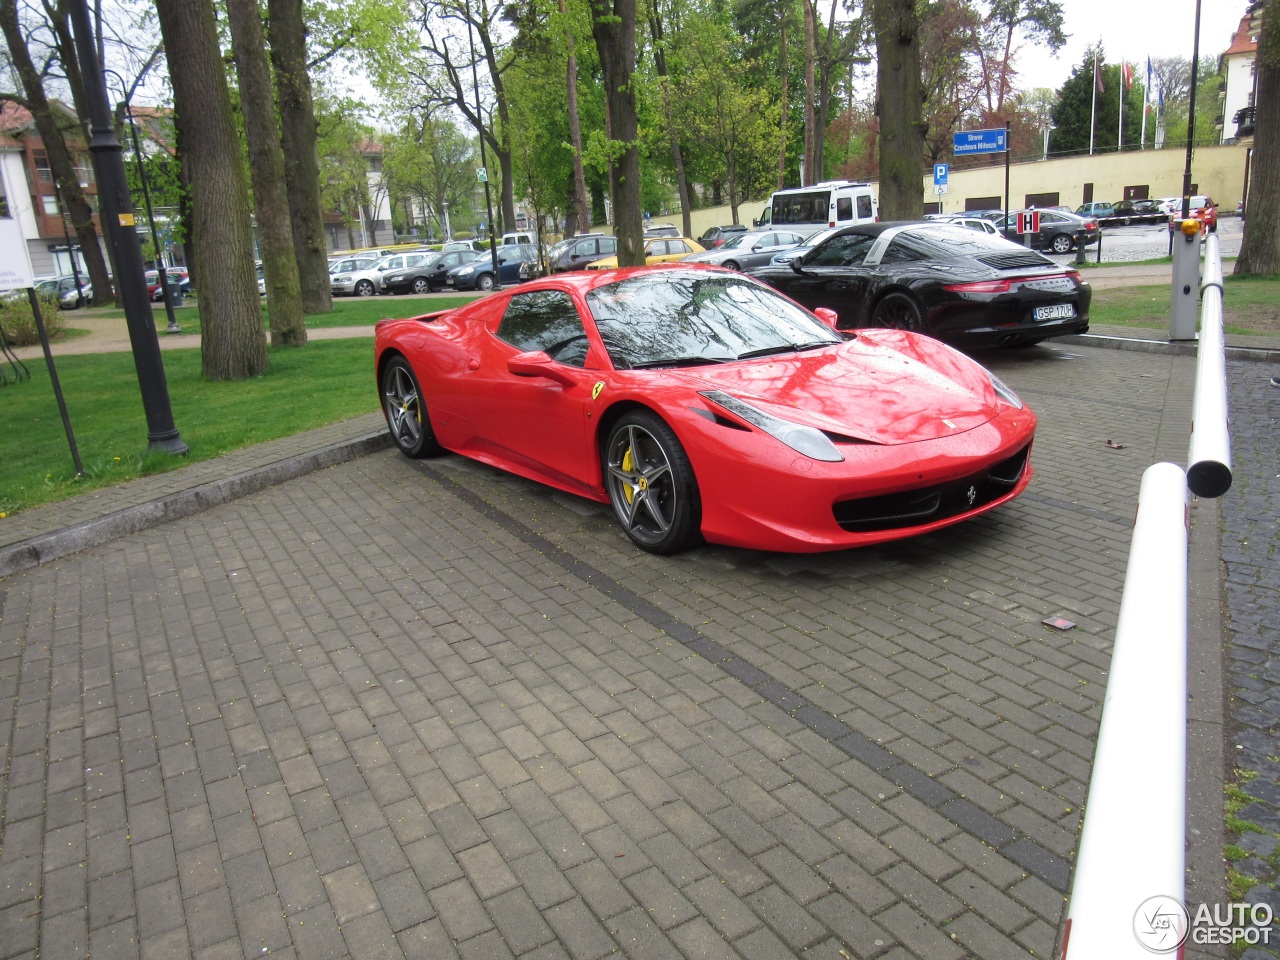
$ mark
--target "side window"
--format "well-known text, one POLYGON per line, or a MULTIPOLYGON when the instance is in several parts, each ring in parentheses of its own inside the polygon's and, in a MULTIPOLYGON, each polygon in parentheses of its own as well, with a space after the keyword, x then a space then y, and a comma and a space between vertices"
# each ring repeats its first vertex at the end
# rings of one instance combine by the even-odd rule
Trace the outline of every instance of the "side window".
POLYGON ((901 236, 891 242, 881 259, 881 263, 897 263, 914 261, 926 258, 930 255, 928 250, 917 248, 909 236, 901 236))
POLYGON ((528 293, 519 293, 512 297, 497 331, 497 337, 520 351, 544 351, 559 362, 578 367, 584 366, 589 343, 578 311, 568 294, 553 289, 528 293))
POLYGON ((673 254, 682 254, 691 252, 687 243, 682 239, 677 239, 668 241, 669 252, 673 254))
POLYGON ((853 215, 853 206, 852 197, 845 196, 837 197, 837 220, 842 222, 851 220, 853 215))
POLYGON ((604 255, 612 255, 617 253, 617 240, 613 237, 607 237, 599 240, 599 252, 604 255))
POLYGON ((861 264, 870 248, 874 242, 873 238, 857 234, 849 234, 834 238, 815 250, 811 258, 806 258, 805 266, 848 266, 861 264))
POLYGON ((858 217, 861 221, 873 218, 872 209, 872 200, 869 194, 862 194, 857 197, 857 203, 858 217))

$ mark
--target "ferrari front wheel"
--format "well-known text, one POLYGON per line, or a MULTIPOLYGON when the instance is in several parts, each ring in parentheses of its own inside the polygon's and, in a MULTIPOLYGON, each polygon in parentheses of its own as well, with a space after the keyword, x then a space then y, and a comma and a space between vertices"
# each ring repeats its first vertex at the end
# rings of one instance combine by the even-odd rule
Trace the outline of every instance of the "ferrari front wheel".
POLYGON ((682 551, 700 541, 701 506, 696 481, 687 456, 675 434, 664 421, 649 411, 637 410, 624 415, 611 429, 604 451, 605 483, 610 502, 626 534, 637 546, 651 553, 666 555, 682 551))
POLYGON ((442 449, 434 436, 417 379, 408 361, 399 355, 389 361, 384 368, 381 379, 382 404, 392 438, 402 453, 413 458, 433 456, 440 453, 442 449))

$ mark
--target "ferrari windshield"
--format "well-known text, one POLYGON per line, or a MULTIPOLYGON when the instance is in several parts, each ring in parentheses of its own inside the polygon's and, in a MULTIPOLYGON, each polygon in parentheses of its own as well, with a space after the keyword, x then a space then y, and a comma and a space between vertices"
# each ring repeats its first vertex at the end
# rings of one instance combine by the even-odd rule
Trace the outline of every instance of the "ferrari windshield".
POLYGON ((761 356, 790 349, 811 349, 843 342, 840 334, 775 292, 746 277, 699 271, 657 270, 593 289, 586 299, 613 364, 619 368, 670 366, 741 359, 746 355, 761 356))

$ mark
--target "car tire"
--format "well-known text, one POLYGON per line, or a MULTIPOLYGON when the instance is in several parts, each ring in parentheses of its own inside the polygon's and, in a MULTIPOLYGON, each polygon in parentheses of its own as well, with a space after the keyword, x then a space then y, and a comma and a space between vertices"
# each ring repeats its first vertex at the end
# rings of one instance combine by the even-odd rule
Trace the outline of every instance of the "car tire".
POLYGON ((432 292, 432 287, 430 282, 427 278, 421 277, 416 277, 412 282, 412 291, 414 294, 421 295, 432 292))
POLYGON ((438 455, 443 450, 435 439, 418 381, 408 361, 403 356, 395 356, 386 363, 380 381, 382 405, 391 436, 401 452, 412 459, 438 455))
POLYGON ((893 292, 886 295, 875 307, 871 316, 871 325, 915 332, 923 332, 924 327, 922 313, 916 302, 907 293, 893 292))
POLYGON ((741 265, 735 261, 729 260, 720 265, 726 269, 737 271, 741 271, 741 265))
POLYGON ((666 422, 648 410, 633 410, 620 418, 610 431, 602 453, 602 462, 606 491, 617 518, 627 536, 640 548, 653 554, 668 555, 685 550, 701 541, 701 504, 696 480, 684 449, 666 422))
POLYGON ((1060 254, 1069 253, 1075 243, 1070 236, 1066 234, 1058 234, 1052 240, 1050 245, 1053 252, 1060 254))
POLYGON ((368 280, 361 280, 356 284, 354 293, 359 296, 364 297, 372 296, 376 293, 373 283, 368 280))
POLYGON ((1210 225, 1209 230, 1211 232, 1216 233, 1217 229, 1217 222, 1215 221, 1210 225))
POLYGON ((494 287, 494 280, 492 275, 486 273, 477 277, 476 282, 476 289, 483 291, 491 291, 494 287))

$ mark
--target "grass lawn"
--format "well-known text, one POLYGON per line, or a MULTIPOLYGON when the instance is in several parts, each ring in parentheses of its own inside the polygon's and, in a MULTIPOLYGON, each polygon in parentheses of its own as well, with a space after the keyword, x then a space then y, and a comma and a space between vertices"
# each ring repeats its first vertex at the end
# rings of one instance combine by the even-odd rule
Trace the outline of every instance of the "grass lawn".
MULTIPOLYGON (((304 318, 307 329, 315 329, 348 326, 371 326, 381 319, 389 317, 407 317, 435 311, 455 308, 475 300, 477 295, 460 294, 447 296, 403 297, 334 298, 332 313, 311 315, 304 318)), ((112 306, 63 313, 64 332, 57 339, 61 340, 83 334, 84 330, 75 330, 76 316, 111 317, 123 317, 124 313, 112 306)), ((175 318, 183 333, 201 333, 198 307, 194 300, 186 299, 183 306, 175 308, 175 318)), ((168 323, 167 314, 163 305, 156 305, 152 310, 157 331, 163 336, 168 323)), ((263 324, 267 328, 269 321, 265 299, 262 303, 263 324)))
POLYGON ((86 475, 77 480, 62 423, 44 361, 27 363, 32 380, 3 388, 6 429, 0 433, 0 516, 145 475, 173 469, 195 459, 208 459, 230 450, 292 434, 379 409, 372 369, 372 344, 368 339, 313 342, 303 349, 272 350, 270 371, 263 377, 235 382, 209 382, 202 379, 199 350, 165 351, 164 362, 175 422, 191 456, 145 455, 147 427, 131 353, 68 356, 57 360, 57 369, 86 475))
MULTIPOLYGON (((1227 334, 1280 336, 1280 278, 1251 278, 1227 276, 1225 280, 1224 301, 1224 324, 1227 334)), ((1090 323, 1104 325, 1168 328, 1172 292, 1168 284, 1145 286, 1094 290, 1090 312, 1090 323)))

